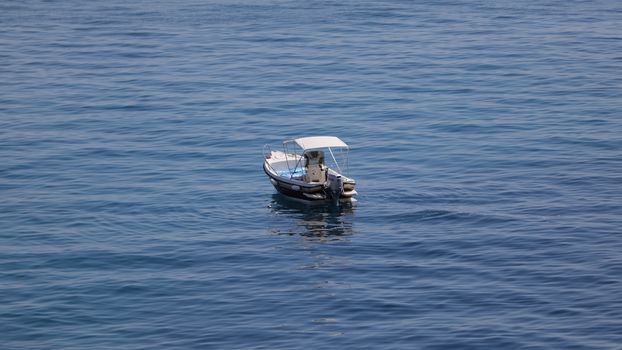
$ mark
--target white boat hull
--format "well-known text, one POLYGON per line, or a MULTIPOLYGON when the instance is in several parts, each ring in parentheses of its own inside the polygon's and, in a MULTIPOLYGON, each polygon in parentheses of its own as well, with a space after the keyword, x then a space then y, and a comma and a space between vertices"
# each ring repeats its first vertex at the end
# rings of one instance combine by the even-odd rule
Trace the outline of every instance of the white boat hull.
MULTIPOLYGON (((330 169, 329 178, 333 179, 339 177, 341 185, 338 191, 338 196, 334 195, 330 188, 330 179, 323 182, 316 182, 310 183, 303 181, 303 176, 296 172, 293 175, 288 169, 295 167, 290 164, 290 167, 283 166, 283 162, 286 166, 288 161, 283 161, 286 155, 282 152, 272 152, 271 156, 265 159, 263 167, 264 171, 268 176, 272 184, 278 192, 284 195, 298 199, 311 202, 333 200, 345 201, 352 200, 357 193, 355 189, 355 181, 340 174, 330 169)), ((288 159, 289 162, 297 162, 297 158, 288 159)))

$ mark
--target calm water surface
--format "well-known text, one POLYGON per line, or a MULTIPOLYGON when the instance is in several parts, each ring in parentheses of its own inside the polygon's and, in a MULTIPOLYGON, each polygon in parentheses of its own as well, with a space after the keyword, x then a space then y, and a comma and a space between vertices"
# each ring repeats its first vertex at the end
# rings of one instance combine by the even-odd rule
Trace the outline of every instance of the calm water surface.
POLYGON ((4 1, 0 7, 0 342, 4 349, 567 349, 621 349, 622 332, 622 3, 615 1, 245 1, 32 1, 4 1), (312 135, 337 135, 352 146, 350 173, 358 182, 359 201, 350 207, 307 207, 278 196, 261 170, 261 145, 269 143, 276 148, 284 138, 312 135))

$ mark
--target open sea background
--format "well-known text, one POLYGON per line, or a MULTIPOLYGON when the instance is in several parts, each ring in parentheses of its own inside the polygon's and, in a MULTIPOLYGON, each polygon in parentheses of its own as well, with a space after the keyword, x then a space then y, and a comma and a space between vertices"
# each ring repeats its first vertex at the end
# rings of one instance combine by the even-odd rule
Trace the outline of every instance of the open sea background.
POLYGON ((5 349, 622 349, 622 1, 249 1, 6 1, 0 3, 0 345, 5 349), (301 206, 277 195, 261 168, 263 144, 277 148, 286 137, 335 134, 351 145, 349 174, 356 179, 360 200, 351 207, 301 206))

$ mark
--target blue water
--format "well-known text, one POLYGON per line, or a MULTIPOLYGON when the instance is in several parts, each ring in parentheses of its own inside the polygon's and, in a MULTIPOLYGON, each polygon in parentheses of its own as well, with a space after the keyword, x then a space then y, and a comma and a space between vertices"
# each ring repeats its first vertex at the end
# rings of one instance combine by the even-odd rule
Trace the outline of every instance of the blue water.
POLYGON ((5 349, 621 349, 622 341, 622 4, 618 1, 190 1, 32 1, 2 1, 0 12, 0 342, 5 349), (352 146, 349 175, 356 179, 359 201, 350 207, 309 207, 278 197, 261 168, 264 143, 277 148, 286 137, 336 135, 352 146))

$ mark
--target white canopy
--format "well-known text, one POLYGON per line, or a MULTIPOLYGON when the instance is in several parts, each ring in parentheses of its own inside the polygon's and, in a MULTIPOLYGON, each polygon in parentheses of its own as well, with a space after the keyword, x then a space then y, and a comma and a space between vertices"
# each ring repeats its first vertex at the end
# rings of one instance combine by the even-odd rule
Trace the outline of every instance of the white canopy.
POLYGON ((337 137, 333 136, 316 136, 312 137, 308 137, 300 138, 293 140, 295 143, 305 151, 314 149, 327 148, 329 147, 334 148, 349 148, 347 144, 337 137))

